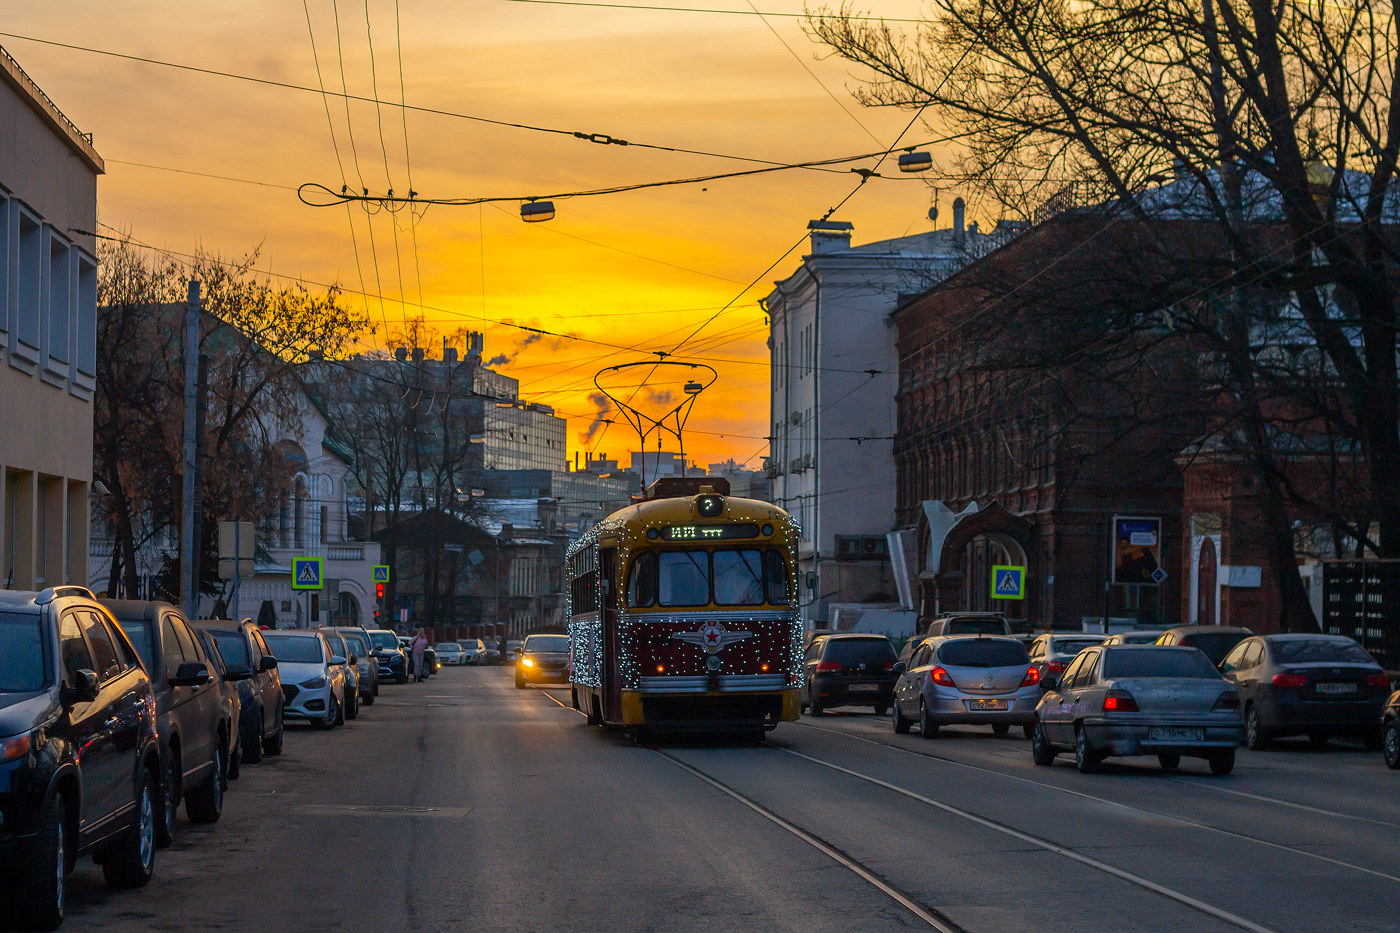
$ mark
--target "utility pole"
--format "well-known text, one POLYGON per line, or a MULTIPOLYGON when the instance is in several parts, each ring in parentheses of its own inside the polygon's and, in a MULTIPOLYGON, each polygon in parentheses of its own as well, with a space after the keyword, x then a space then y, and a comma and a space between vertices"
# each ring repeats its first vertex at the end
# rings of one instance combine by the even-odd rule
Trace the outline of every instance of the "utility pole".
POLYGON ((197 433, 198 399, 200 283, 192 279, 189 283, 187 302, 184 318, 184 431, 180 553, 181 581, 180 585, 181 609, 191 620, 197 616, 198 593, 196 584, 198 573, 196 569, 195 511, 197 472, 197 433))

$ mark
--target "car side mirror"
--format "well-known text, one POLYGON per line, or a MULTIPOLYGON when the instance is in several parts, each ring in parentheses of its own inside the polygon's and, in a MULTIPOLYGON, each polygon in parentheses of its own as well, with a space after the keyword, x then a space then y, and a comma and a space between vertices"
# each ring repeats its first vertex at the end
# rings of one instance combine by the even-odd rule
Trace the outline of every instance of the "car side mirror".
POLYGON ((329 664, 334 665, 344 666, 347 662, 347 658, 338 655, 330 658, 329 664))
POLYGON ((97 674, 93 671, 85 669, 76 672, 74 676, 74 682, 71 688, 73 698, 79 701, 90 702, 96 700, 100 692, 100 684, 97 674))
POLYGON ((268 655, 263 655, 259 663, 259 672, 268 672, 277 669, 278 665, 278 661, 275 657, 268 655))
POLYGON ((357 664, 359 659, 358 655, 351 654, 348 660, 350 664, 357 664))
POLYGON ((252 669, 244 665, 227 665, 223 680, 226 682, 232 682, 245 681, 251 679, 254 674, 252 669))
POLYGON ((907 669, 906 663, 902 661, 897 661, 893 667, 893 672, 897 675, 903 674, 907 669))
POLYGON ((1047 674, 1043 676, 1039 682, 1039 686, 1042 693, 1048 692, 1054 690, 1058 687, 1058 682, 1055 676, 1047 674))
POLYGON ((204 662, 188 661, 181 664, 177 670, 175 675, 168 678, 170 685, 177 687, 198 687, 209 683, 211 679, 208 667, 204 662))

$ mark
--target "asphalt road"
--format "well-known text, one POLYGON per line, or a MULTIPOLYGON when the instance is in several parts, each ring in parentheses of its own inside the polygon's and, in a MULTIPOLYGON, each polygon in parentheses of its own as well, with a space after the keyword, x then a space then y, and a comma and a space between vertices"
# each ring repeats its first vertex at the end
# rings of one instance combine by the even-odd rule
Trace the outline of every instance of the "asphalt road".
POLYGON ((779 727, 762 747, 680 744, 646 749, 583 722, 561 690, 517 690, 503 668, 446 669, 423 685, 385 686, 376 705, 334 733, 292 729, 283 756, 244 769, 214 827, 181 824, 175 846, 158 854, 155 879, 145 891, 113 892, 86 858, 71 880, 68 930, 174 930, 775 931, 963 930, 972 933, 1182 931, 1395 931, 1400 919, 1400 777, 1358 746, 1281 743, 1269 752, 1241 752, 1232 777, 1212 778, 1203 762, 1187 760, 1178 773, 1163 773, 1152 759, 1105 763, 1103 774, 1079 775, 1068 761, 1037 769, 1019 732, 998 739, 985 729, 945 728, 935 740, 894 735, 885 719, 841 712, 779 727))

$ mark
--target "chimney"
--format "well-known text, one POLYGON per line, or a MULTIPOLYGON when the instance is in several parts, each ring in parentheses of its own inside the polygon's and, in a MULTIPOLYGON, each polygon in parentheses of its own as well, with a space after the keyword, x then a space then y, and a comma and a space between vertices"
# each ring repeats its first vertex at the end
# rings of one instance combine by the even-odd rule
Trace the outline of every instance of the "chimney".
POLYGON ((953 205, 954 216, 953 223, 953 228, 954 240, 957 245, 962 246, 964 241, 965 202, 963 198, 959 197, 954 200, 953 205))
POLYGON ((809 221, 810 241, 812 254, 825 254, 849 249, 854 224, 847 222, 825 221, 809 221))
POLYGON ((421 363, 424 361, 425 353, 423 348, 419 347, 414 347, 412 350, 412 358, 415 363, 421 363))
POLYGON ((408 357, 408 351, 406 347, 400 346, 395 348, 394 353, 395 359, 400 362, 406 361, 408 357))
POLYGON ((458 358, 458 351, 456 347, 444 346, 443 351, 443 361, 450 365, 456 365, 458 358))

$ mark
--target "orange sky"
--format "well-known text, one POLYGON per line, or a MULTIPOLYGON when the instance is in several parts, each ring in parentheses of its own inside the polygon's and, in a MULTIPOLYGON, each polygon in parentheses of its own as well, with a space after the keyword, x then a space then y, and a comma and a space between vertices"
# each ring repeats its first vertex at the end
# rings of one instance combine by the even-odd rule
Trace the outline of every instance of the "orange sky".
MULTIPOLYGON (((262 244, 261 269, 359 288, 391 298, 368 302, 379 340, 419 308, 439 331, 484 324, 487 356, 512 351, 525 334, 492 322, 508 320, 631 347, 669 349, 803 236, 806 225, 850 192, 855 175, 805 171, 558 202, 558 218, 546 224, 522 224, 516 204, 430 208, 411 231, 402 213, 397 236, 391 217, 355 214, 356 258, 346 208, 306 208, 289 189, 311 180, 339 188, 341 175, 322 97, 0 37, 2 43, 79 127, 92 133, 109 172, 99 183, 99 219, 148 243, 187 253, 197 244, 232 255, 262 244), (138 167, 133 162, 264 182, 260 186, 138 167)), ((665 145, 786 161, 850 155, 891 143, 910 118, 908 113, 861 110, 849 93, 860 77, 839 60, 818 60, 798 18, 767 20, 864 127, 842 110, 758 17, 539 5, 498 0, 399 0, 405 94, 414 105, 665 145)), ((310 86, 318 79, 301 2, 180 0, 71 1, 63 4, 11 4, 6 12, 5 32, 310 86)), ((406 126, 413 187, 426 197, 522 196, 734 170, 743 162, 611 146, 410 111, 406 126)), ((801 248, 686 346, 695 355, 715 359, 720 378, 697 402, 686 449, 701 464, 731 457, 759 465, 768 421, 766 327, 755 300, 800 262, 801 248)), ((572 340, 544 340, 523 348, 507 372, 521 380, 524 393, 570 415, 570 455, 587 425, 594 370, 645 356, 572 340)), ((351 186, 408 189, 403 122, 398 108, 382 108, 384 146, 374 105, 351 103, 352 155, 344 102, 330 99, 336 144, 351 186)), ((928 185, 907 179, 871 181, 834 219, 852 221, 858 243, 927 230, 928 185)), ((351 94, 373 95, 364 1, 339 0, 345 78, 351 94)), ((393 0, 368 0, 380 100, 399 98, 393 0)), ((307 0, 327 87, 341 86, 331 1, 307 0)), ((617 457, 637 446, 620 422, 590 447, 617 457)), ((914 0, 884 0, 874 11, 893 18, 918 15, 914 0)), ((796 0, 766 0, 764 11, 802 12, 796 0)), ((747 10, 745 1, 676 4, 747 10)), ((935 146, 935 160, 951 170, 951 153, 935 146)), ((936 135, 918 126, 906 144, 936 135)))

